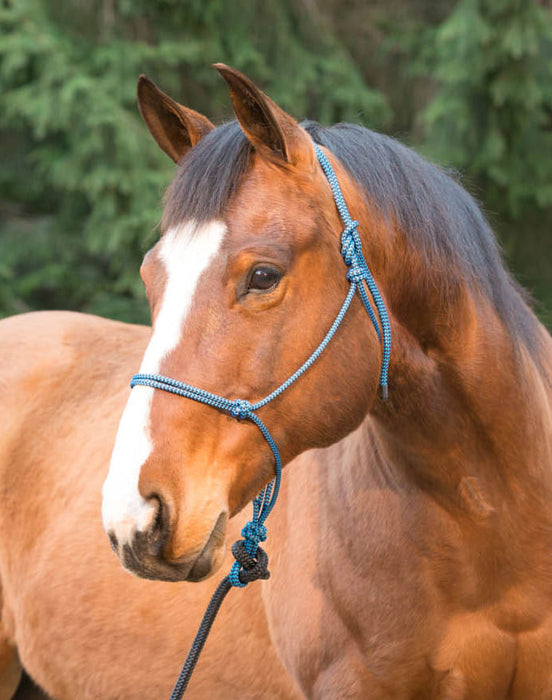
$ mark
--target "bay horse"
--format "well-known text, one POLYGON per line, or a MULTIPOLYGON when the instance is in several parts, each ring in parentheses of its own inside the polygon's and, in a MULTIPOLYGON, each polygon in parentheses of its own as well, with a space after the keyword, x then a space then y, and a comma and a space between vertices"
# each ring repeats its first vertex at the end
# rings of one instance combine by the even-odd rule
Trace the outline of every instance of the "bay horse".
POLYGON ((47 312, 9 318, 0 323, 2 435, 0 443, 0 573, 2 612, 0 632, 0 699, 11 698, 21 666, 56 700, 161 698, 168 695, 214 585, 207 578, 233 561, 226 548, 247 518, 244 508, 274 475, 272 455, 257 428, 203 405, 140 385, 127 390, 135 371, 161 373, 226 397, 256 401, 288 377, 318 345, 340 308, 348 287, 339 241, 342 225, 327 181, 314 155, 314 141, 331 161, 362 240, 363 252, 388 308, 393 340, 387 402, 376 396, 383 347, 357 299, 326 351, 300 380, 261 411, 285 463, 280 499, 267 525, 272 578, 228 595, 188 690, 192 698, 339 698, 463 700, 541 700, 552 698, 552 342, 504 268, 491 229, 474 200, 452 178, 394 140, 353 125, 298 124, 243 74, 217 63, 228 86, 237 120, 215 128, 205 117, 175 102, 143 76, 138 87, 139 108, 156 142, 179 166, 166 198, 160 240, 146 256, 141 271, 152 313, 152 329, 73 313, 47 312))

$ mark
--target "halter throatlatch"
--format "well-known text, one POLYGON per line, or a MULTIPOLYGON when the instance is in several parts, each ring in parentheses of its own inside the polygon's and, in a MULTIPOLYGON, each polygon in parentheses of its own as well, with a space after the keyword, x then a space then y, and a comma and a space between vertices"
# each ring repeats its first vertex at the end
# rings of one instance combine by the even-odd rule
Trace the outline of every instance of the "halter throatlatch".
POLYGON ((232 550, 235 560, 228 575, 219 584, 209 604, 172 694, 170 700, 178 700, 182 697, 221 603, 231 587, 245 587, 250 581, 269 578, 268 557, 260 545, 268 537, 265 522, 276 502, 280 486, 282 466, 279 450, 269 431, 256 412, 275 399, 303 375, 320 356, 334 336, 357 293, 375 329, 382 348, 382 355, 379 385, 381 399, 386 400, 388 396, 388 372, 391 343, 390 325, 384 302, 363 256, 361 243, 357 228, 359 224, 351 218, 335 173, 328 159, 319 147, 315 145, 316 156, 330 185, 335 203, 345 227, 341 236, 341 253, 348 268, 347 275, 350 285, 345 299, 334 321, 320 344, 298 370, 266 397, 253 403, 243 399, 229 399, 163 375, 139 373, 132 377, 131 388, 140 385, 165 391, 213 407, 240 421, 247 420, 255 424, 262 434, 274 457, 275 477, 253 500, 253 517, 242 529, 243 540, 234 543, 232 550), (377 316, 368 298, 367 289, 370 294, 377 312, 377 316))

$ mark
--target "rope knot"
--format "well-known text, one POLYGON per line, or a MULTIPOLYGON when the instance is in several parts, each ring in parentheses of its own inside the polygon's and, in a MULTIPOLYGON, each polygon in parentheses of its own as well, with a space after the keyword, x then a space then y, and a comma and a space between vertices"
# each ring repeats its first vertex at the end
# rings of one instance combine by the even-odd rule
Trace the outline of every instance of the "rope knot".
POLYGON ((359 222, 353 219, 346 227, 342 233, 341 238, 341 253, 347 266, 350 266, 361 254, 361 242, 357 230, 359 222))
POLYGON ((367 278, 365 266, 356 259, 355 259, 349 269, 346 276, 349 281, 358 284, 367 278))
POLYGON ((251 404, 249 401, 242 399, 236 399, 232 405, 231 411, 231 415, 239 421, 247 419, 251 416, 251 404))
POLYGON ((243 527, 241 533, 245 540, 252 543, 256 546, 258 546, 260 542, 266 541, 267 535, 267 531, 266 526, 250 521, 243 527))
POLYGON ((242 540, 238 540, 232 546, 232 553, 236 561, 232 566, 229 575, 230 582, 233 586, 243 588, 250 582, 259 579, 267 580, 270 576, 268 569, 268 557, 265 551, 261 547, 257 547, 256 553, 253 557, 247 550, 246 542, 242 540))

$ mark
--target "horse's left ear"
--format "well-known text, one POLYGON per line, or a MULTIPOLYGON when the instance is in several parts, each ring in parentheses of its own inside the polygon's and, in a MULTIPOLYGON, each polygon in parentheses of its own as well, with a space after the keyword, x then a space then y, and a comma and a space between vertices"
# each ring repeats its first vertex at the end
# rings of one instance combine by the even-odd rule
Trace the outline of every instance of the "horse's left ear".
POLYGON ((216 127, 204 116, 178 103, 162 91, 146 75, 141 75, 138 81, 137 94, 139 109, 144 120, 150 132, 162 150, 174 161, 178 163, 186 153, 208 133, 216 127))
POLYGON ((257 152, 271 160, 297 165, 302 164, 311 166, 314 162, 314 152, 312 140, 296 121, 268 97, 248 78, 236 70, 222 63, 218 63, 213 65, 228 84, 236 117, 244 133, 257 152))

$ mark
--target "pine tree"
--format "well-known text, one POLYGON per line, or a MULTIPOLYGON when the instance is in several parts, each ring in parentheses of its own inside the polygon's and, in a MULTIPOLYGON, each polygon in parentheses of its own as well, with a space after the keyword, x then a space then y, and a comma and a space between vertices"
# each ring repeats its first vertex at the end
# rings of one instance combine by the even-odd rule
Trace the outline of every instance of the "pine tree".
POLYGON ((468 184, 484 202, 499 232, 509 263, 522 283, 540 301, 535 308, 543 320, 552 328, 552 259, 549 234, 552 223, 552 13, 544 5, 533 0, 461 0, 448 18, 436 30, 424 53, 426 73, 437 81, 437 93, 423 115, 426 131, 425 150, 442 163, 458 168, 468 184))
POLYGON ((425 112, 427 143, 439 159, 473 175, 485 193, 489 206, 505 214, 518 215, 526 208, 535 207, 543 208, 552 204, 552 16, 549 10, 530 0, 461 0, 450 16, 436 31, 434 45, 429 51, 428 69, 438 84, 437 94, 425 112))

